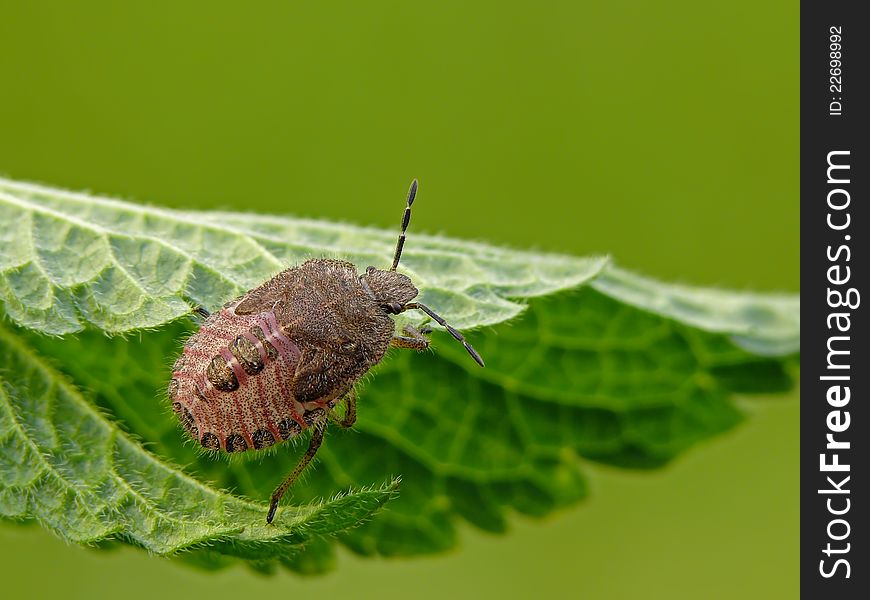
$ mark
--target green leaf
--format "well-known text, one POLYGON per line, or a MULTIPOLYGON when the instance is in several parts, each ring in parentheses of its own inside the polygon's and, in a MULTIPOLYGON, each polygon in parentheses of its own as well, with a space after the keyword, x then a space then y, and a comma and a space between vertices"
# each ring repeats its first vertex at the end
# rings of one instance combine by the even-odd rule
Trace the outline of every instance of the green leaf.
MULTIPOLYGON (((403 494, 373 519, 338 536, 345 545, 362 554, 409 555, 444 550, 456 544, 456 523, 462 519, 489 531, 504 532, 511 511, 537 516, 577 503, 588 493, 583 473, 591 461, 642 470, 662 465, 697 443, 733 427, 744 417, 734 401, 736 394, 785 391, 793 384, 789 366, 799 350, 799 298, 792 296, 739 293, 665 284, 631 274, 600 258, 585 259, 517 251, 436 237, 411 235, 402 262, 428 302, 467 333, 488 364, 481 370, 450 337, 438 330, 433 335, 434 354, 394 351, 360 384, 359 422, 353 431, 330 430, 316 466, 292 490, 293 502, 308 502, 400 474, 403 494)), ((45 356, 123 428, 188 475, 261 501, 294 465, 302 448, 279 447, 268 455, 220 462, 185 444, 164 392, 172 360, 195 325, 183 316, 191 303, 215 307, 284 267, 311 256, 340 256, 364 265, 382 265, 390 259, 396 233, 299 219, 240 214, 170 211, 0 180, 0 244, 4 244, 0 289, 10 319, 42 333, 81 332, 58 340, 19 329, 7 332, 29 356, 45 356), (103 334, 161 327, 123 338, 103 334)), ((281 563, 302 573, 321 572, 332 564, 331 544, 318 538, 300 555, 281 557, 281 563)), ((215 567, 226 563, 228 552, 196 553, 196 565, 215 567)), ((44 403, 26 382, 13 386, 25 407, 44 403)), ((252 563, 263 570, 271 569, 267 551, 252 563)))
MULTIPOLYGON (((0 287, 0 295, 12 320, 24 326, 55 335, 80 331, 89 324, 112 334, 158 326, 190 312, 188 301, 211 309, 253 287, 288 266, 312 257, 337 256, 361 265, 383 265, 391 259, 396 240, 395 232, 298 219, 214 212, 186 212, 148 207, 0 179, 0 287)), ((479 244, 418 235, 403 255, 403 269, 421 289, 422 299, 450 315, 454 326, 464 328, 494 324, 513 318, 523 310, 522 299, 577 286, 597 274, 607 262, 602 258, 585 259, 513 251, 479 244)))

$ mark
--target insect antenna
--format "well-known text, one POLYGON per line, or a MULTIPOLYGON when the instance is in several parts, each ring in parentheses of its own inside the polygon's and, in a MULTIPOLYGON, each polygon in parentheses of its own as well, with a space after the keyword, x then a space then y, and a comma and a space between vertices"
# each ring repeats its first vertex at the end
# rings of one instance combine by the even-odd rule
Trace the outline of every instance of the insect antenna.
POLYGON ((402 220, 401 231, 398 240, 392 264, 390 271, 395 271, 399 263, 402 251, 406 238, 405 233, 410 221, 411 213, 411 206, 415 199, 418 186, 416 177, 412 182, 408 193, 407 202, 402 220))
POLYGON ((484 361, 473 347, 471 346, 460 332, 451 326, 439 315, 426 305, 415 302, 405 304, 402 310, 418 309, 423 311, 448 331, 457 341, 461 342, 467 351, 471 356, 481 367, 485 366, 484 361))

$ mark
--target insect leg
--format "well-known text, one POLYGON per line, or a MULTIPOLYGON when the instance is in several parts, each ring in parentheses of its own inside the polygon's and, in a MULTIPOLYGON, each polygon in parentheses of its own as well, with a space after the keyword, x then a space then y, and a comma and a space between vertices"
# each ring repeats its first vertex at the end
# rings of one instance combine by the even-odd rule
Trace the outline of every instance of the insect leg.
POLYGON ((194 313, 195 313, 204 318, 208 318, 210 315, 209 311, 203 307, 199 306, 197 306, 192 309, 193 314, 194 313))
POLYGON ((391 341, 391 346, 402 348, 408 348, 418 350, 424 350, 428 348, 430 343, 423 333, 431 332, 431 330, 417 330, 416 328, 406 325, 401 332, 406 335, 398 336, 394 336, 391 341))
POLYGON ((420 303, 413 302, 405 304, 401 311, 408 310, 417 309, 421 310, 428 315, 447 330, 457 341, 461 342, 467 351, 471 356, 481 367, 485 366, 484 361, 473 347, 471 346, 460 332, 451 326, 439 315, 426 305, 420 303))
POLYGON ((308 447, 304 455, 296 467, 278 488, 272 493, 268 514, 266 519, 267 523, 272 523, 281 498, 287 490, 298 478, 314 457, 322 443, 327 423, 326 419, 322 419, 315 424, 314 430, 308 447))
POLYGON ((344 417, 340 418, 332 411, 330 411, 330 415, 341 428, 350 428, 355 424, 357 417, 356 401, 357 399, 355 390, 353 388, 347 392, 343 398, 346 406, 344 417))

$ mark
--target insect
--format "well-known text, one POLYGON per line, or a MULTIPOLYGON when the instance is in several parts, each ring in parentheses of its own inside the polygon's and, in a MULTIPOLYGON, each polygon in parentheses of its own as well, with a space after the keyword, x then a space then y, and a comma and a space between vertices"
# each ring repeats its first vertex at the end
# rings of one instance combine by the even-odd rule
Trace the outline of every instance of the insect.
POLYGON ((428 330, 405 326, 399 335, 392 317, 409 310, 421 310, 450 333, 482 368, 485 362, 461 334, 428 306, 412 301, 419 292, 408 277, 397 272, 418 184, 414 179, 410 188, 392 263, 388 271, 369 266, 362 275, 351 262, 316 258, 285 270, 212 314, 200 308, 194 310, 206 318, 198 331, 188 339, 174 367, 168 391, 172 407, 188 434, 208 450, 233 453, 266 448, 313 429, 309 445, 298 465, 273 492, 266 521, 272 523, 281 498, 314 457, 323 440, 327 424, 332 421, 345 428, 353 426, 357 418, 355 383, 374 365, 381 361, 390 346, 421 351, 429 347, 428 330), (342 416, 334 410, 342 402, 345 408, 342 416))

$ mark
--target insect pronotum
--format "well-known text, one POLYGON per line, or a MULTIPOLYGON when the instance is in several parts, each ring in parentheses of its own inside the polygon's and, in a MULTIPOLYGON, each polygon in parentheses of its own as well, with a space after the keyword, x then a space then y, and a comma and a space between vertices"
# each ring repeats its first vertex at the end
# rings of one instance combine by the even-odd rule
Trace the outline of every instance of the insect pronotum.
POLYGON ((481 357, 459 332, 428 306, 412 301, 419 293, 408 277, 397 272, 418 184, 414 179, 410 188, 392 263, 388 271, 369 266, 361 276, 351 262, 315 258, 285 270, 212 314, 200 308, 194 310, 206 318, 199 330, 188 339, 175 365, 168 390, 173 409, 189 435, 210 451, 239 452, 265 448, 313 429, 309 445, 298 465, 273 492, 266 520, 271 524, 281 498, 314 457, 323 440, 329 420, 343 427, 351 427, 356 421, 355 383, 384 356, 389 346, 422 350, 429 347, 428 330, 405 326, 399 335, 391 315, 420 309, 457 339, 480 366, 485 366, 481 357), (341 417, 334 410, 341 401, 346 405, 341 417))

